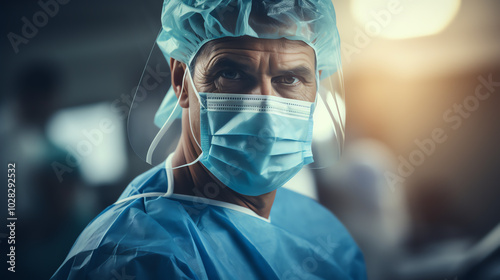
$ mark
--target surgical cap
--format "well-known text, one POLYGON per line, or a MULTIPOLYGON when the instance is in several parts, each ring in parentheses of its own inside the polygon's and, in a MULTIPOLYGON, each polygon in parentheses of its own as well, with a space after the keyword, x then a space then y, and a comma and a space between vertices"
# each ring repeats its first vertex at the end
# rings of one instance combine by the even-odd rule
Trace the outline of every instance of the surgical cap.
MULTIPOLYGON (((263 39, 280 39, 299 40, 309 45, 315 51, 317 71, 319 72, 318 105, 314 117, 313 149, 321 155, 313 155, 317 164, 322 157, 329 160, 317 165, 322 167, 331 165, 337 160, 342 150, 344 139, 345 115, 343 79, 340 55, 340 40, 337 28, 335 11, 331 0, 165 0, 161 16, 162 26, 148 59, 145 70, 163 68, 157 65, 170 63, 170 57, 184 63, 190 67, 194 66, 195 58, 206 43, 221 38, 246 36, 263 39), (329 140, 325 147, 332 152, 326 154, 325 149, 314 147, 329 140), (156 59, 150 60, 152 54, 161 56, 160 63, 156 59)), ((175 150, 182 130, 182 109, 168 78, 156 86, 141 87, 130 109, 127 128, 130 143, 135 152, 146 161, 154 165, 159 164, 171 153, 175 150), (152 110, 157 110, 151 122, 145 120, 152 110), (158 106, 160 96, 164 98, 162 103, 158 106)), ((141 78, 140 85, 148 83, 141 78)))
POLYGON ((190 66, 193 59, 204 44, 217 38, 248 36, 265 39, 277 39, 284 38, 292 40, 300 40, 311 46, 316 54, 318 70, 322 71, 322 78, 327 77, 335 72, 340 65, 340 41, 336 25, 336 18, 334 8, 331 0, 321 0, 315 1, 301 0, 165 0, 162 12, 162 29, 157 40, 158 45, 167 59, 173 58, 190 66))

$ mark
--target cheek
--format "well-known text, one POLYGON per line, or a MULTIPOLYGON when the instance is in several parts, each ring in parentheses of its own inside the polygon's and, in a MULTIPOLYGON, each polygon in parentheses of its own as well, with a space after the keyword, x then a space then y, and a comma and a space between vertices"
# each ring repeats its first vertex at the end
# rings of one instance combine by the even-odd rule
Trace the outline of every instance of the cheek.
POLYGON ((217 87, 216 83, 212 82, 205 82, 200 84, 198 88, 199 92, 207 92, 211 93, 213 92, 217 92, 217 87))
POLYGON ((316 82, 314 82, 314 83, 311 90, 310 94, 311 100, 309 101, 313 102, 315 101, 317 92, 319 92, 319 88, 317 87, 320 85, 316 85, 316 82))
POLYGON ((302 84, 296 87, 283 87, 278 90, 280 96, 287 98, 305 101, 314 102, 316 94, 316 86, 314 85, 308 85, 302 84))
POLYGON ((306 101, 313 102, 314 102, 316 98, 316 94, 318 91, 319 83, 317 86, 316 81, 315 79, 314 81, 310 83, 304 84, 304 89, 306 100, 306 101))
POLYGON ((316 85, 314 85, 305 87, 304 86, 303 97, 305 101, 314 102, 316 95, 316 85))

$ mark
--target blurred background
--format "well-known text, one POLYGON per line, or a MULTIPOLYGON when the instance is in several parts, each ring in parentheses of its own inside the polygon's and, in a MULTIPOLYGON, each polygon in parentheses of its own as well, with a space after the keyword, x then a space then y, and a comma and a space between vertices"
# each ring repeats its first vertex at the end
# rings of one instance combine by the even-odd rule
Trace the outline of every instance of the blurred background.
MULTIPOLYGON (((318 186, 314 191, 319 201, 335 213, 350 231, 364 253, 370 279, 500 279, 500 100, 500 2, 492 0, 465 1, 455 0, 432 1, 388 0, 334 0, 342 46, 347 112, 346 141, 343 159, 331 169, 311 172, 311 179, 318 186)), ((127 113, 153 42, 160 27, 161 1, 45 1, 3 1, 0 10, 2 21, 0 99, 0 155, 4 169, 11 162, 16 163, 16 279, 48 279, 62 262, 78 235, 91 220, 114 201, 133 178, 149 168, 129 147, 126 130, 127 113)), ((0 235, 1 252, 7 251, 7 228, 1 228, 0 235)), ((0 256, 2 276, 6 271, 6 256, 3 252, 0 256)), ((2 192, 0 206, 6 210, 6 191, 2 192)), ((1 218, 5 221, 7 213, 3 210, 1 218)))

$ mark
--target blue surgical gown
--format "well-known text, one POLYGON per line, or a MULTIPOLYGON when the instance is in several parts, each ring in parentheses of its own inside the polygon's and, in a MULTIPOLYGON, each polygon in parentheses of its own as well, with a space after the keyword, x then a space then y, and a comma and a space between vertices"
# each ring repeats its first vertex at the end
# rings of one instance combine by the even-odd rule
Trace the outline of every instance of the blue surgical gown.
MULTIPOLYGON (((193 197, 140 197, 109 206, 87 226, 76 241, 62 265, 54 274, 52 279, 262 279, 366 279, 365 265, 362 254, 348 232, 336 217, 314 200, 281 187, 277 192, 269 220, 235 209, 209 203, 193 197)), ((122 194, 121 199, 144 193, 165 192, 167 188, 168 176, 164 165, 160 165, 135 178, 122 194)))

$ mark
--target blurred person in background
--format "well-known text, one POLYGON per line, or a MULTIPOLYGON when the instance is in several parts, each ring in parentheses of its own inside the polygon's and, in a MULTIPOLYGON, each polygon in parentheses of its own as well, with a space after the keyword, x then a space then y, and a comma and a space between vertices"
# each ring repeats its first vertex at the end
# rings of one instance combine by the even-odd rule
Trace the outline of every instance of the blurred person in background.
POLYGON ((52 163, 65 160, 67 152, 59 148, 47 137, 46 127, 54 109, 54 105, 60 93, 61 82, 63 78, 60 66, 50 60, 40 60, 27 63, 17 73, 13 82, 13 91, 8 102, 4 103, 2 109, 12 112, 2 119, 2 134, 3 144, 0 149, 3 160, 16 163, 16 197, 18 202, 16 206, 16 214, 19 218, 17 225, 17 234, 18 266, 24 267, 23 263, 30 263, 31 269, 19 272, 26 277, 36 277, 40 275, 50 275, 53 269, 52 259, 44 257, 49 250, 53 257, 65 255, 63 243, 70 244, 72 237, 76 235, 80 229, 80 223, 79 216, 72 202, 81 178, 77 167, 60 181, 53 171, 52 163))

